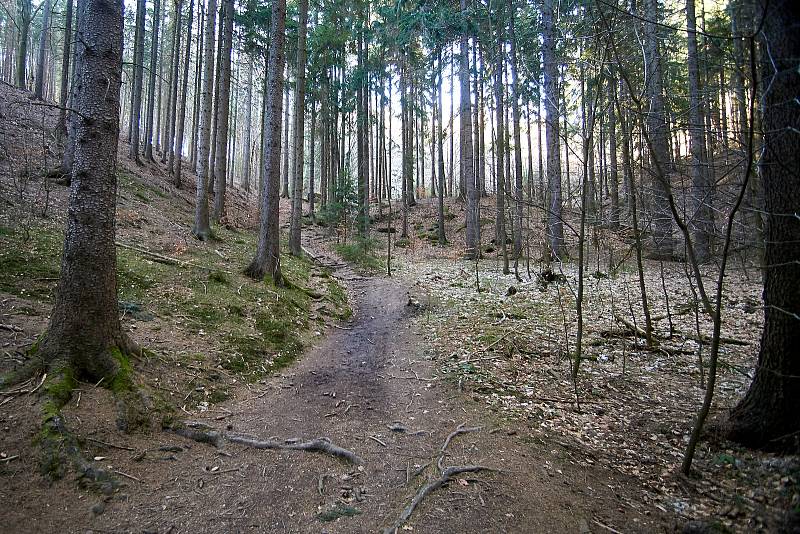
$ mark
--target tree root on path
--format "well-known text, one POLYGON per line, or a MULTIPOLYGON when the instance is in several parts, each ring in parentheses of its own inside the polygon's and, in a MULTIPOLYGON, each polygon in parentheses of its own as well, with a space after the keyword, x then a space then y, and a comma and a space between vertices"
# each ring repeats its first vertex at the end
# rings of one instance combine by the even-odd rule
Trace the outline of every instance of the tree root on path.
MULTIPOLYGON (((425 497, 452 481, 455 476, 464 473, 475 473, 481 471, 496 471, 496 469, 480 465, 452 466, 443 469, 441 464, 451 441, 458 435, 478 431, 483 427, 466 427, 466 423, 462 423, 452 432, 446 438, 438 453, 437 467, 440 472, 440 477, 425 484, 420 488, 409 503, 403 510, 394 524, 384 530, 384 534, 395 534, 411 516, 425 497)), ((430 464, 426 464, 415 476, 416 476, 430 464)))
POLYGON ((295 443, 282 443, 270 440, 262 441, 242 436, 232 435, 225 435, 226 439, 231 442, 246 445, 255 448, 262 449, 296 450, 320 452, 344 459, 351 463, 359 465, 365 462, 353 452, 333 444, 328 438, 317 438, 305 442, 295 443))
POLYGON ((445 469, 442 473, 441 477, 422 486, 409 503, 403 510, 394 524, 384 530, 384 534, 395 534, 410 517, 425 497, 437 490, 452 480, 456 475, 464 473, 473 473, 481 471, 496 471, 493 469, 485 466, 477 465, 470 465, 466 466, 452 466, 445 469))
POLYGON ((173 426, 171 430, 179 435, 198 442, 210 444, 218 448, 226 441, 260 449, 283 450, 296 450, 312 452, 319 452, 343 459, 353 464, 359 465, 364 464, 364 460, 356 454, 333 443, 328 438, 322 437, 302 442, 282 442, 271 440, 264 441, 249 437, 240 435, 222 433, 203 423, 195 422, 186 422, 188 423, 173 426))

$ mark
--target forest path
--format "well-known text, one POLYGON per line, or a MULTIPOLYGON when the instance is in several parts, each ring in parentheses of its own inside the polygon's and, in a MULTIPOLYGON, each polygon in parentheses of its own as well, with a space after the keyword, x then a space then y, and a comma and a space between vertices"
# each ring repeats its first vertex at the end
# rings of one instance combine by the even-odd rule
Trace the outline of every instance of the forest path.
POLYGON ((337 262, 312 235, 305 243, 323 263, 336 264, 335 276, 347 286, 354 313, 352 320, 331 330, 295 363, 254 388, 250 398, 230 400, 220 405, 227 413, 205 412, 198 419, 228 433, 273 440, 326 438, 363 458, 365 465, 357 467, 327 454, 285 450, 260 450, 229 442, 219 449, 170 434, 155 436, 153 446, 179 446, 184 451, 166 458, 145 459, 146 488, 135 483, 124 499, 115 500, 104 514, 87 518, 85 526, 89 532, 264 532, 331 533, 380 532, 393 524, 421 486, 440 477, 437 463, 444 441, 460 424, 481 429, 455 436, 449 443, 441 466, 482 465, 497 470, 464 474, 427 496, 401 530, 430 533, 525 532, 605 532, 608 526, 625 531, 659 532, 663 524, 659 518, 639 513, 625 497, 635 490, 629 481, 592 466, 580 466, 574 450, 531 439, 524 422, 501 421, 477 398, 473 399, 437 373, 433 355, 411 323, 414 306, 407 305, 409 282, 378 276, 364 276, 337 262), (391 430, 390 425, 402 425, 407 431, 391 430))
POLYGON ((221 513, 198 527, 218 531, 319 532, 375 532, 391 526, 422 485, 441 476, 436 466, 443 443, 460 424, 481 429, 452 438, 441 466, 480 464, 498 471, 466 474, 425 498, 407 523, 406 529, 422 532, 582 532, 605 530, 594 521, 626 524, 626 530, 652 531, 651 519, 623 505, 614 490, 621 484, 603 471, 575 466, 566 459, 570 453, 558 446, 531 443, 511 425, 498 421, 483 405, 466 396, 436 372, 431 353, 409 322, 415 309, 410 305, 406 283, 381 276, 363 276, 335 260, 313 235, 305 241, 319 260, 336 266, 335 276, 347 286, 355 316, 350 322, 332 330, 280 376, 268 380, 269 394, 227 407, 235 414, 226 420, 231 430, 261 437, 309 439, 324 436, 365 459, 361 469, 326 455, 293 451, 260 451, 229 444, 225 449, 234 455, 219 470, 240 468, 216 477, 217 489, 206 487, 213 506, 202 506, 203 511, 218 509, 221 513), (322 521, 324 513, 345 516, 333 521, 322 521), (402 425, 406 431, 391 430, 391 425, 402 425))

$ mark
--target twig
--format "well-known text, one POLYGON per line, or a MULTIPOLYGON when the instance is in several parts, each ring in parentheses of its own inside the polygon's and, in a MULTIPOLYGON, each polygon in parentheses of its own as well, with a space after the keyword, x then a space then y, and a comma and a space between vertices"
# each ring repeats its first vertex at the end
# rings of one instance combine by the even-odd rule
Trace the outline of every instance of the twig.
POLYGON ((352 327, 344 327, 334 324, 332 324, 333 327, 342 330, 352 330, 352 327))
POLYGON ((615 534, 622 534, 621 532, 601 522, 594 518, 593 517, 593 522, 599 526, 615 534))
POLYGON ((19 458, 19 455, 15 455, 4 458, 0 458, 0 463, 5 463, 19 458))
POLYGON ((142 483, 144 482, 140 479, 132 475, 123 472, 118 470, 114 470, 113 472, 122 476, 138 482, 142 483))
POLYGON ((374 435, 370 435, 369 438, 370 439, 378 443, 385 448, 389 446, 384 442, 375 436, 374 435))
POLYGON ((135 451, 135 449, 130 447, 125 446, 117 445, 99 440, 91 437, 87 437, 86 440, 94 442, 111 448, 130 451, 135 451))

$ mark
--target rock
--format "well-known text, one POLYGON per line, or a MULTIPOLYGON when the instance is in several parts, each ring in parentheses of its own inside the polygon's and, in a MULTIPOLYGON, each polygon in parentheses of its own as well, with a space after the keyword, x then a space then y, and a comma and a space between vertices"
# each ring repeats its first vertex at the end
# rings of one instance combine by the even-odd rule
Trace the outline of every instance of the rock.
POLYGON ((514 286, 509 286, 508 290, 507 288, 506 296, 512 296, 517 293, 517 288, 514 286))
POLYGON ((106 503, 102 501, 100 501, 92 506, 91 509, 92 513, 97 516, 100 515, 104 513, 106 508, 106 503))

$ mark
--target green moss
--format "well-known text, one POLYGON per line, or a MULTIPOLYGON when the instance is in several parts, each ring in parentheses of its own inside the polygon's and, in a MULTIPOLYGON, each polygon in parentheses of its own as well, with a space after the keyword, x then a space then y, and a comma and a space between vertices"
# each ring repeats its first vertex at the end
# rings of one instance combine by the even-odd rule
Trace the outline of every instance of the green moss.
POLYGON ((116 394, 118 394, 129 391, 133 389, 133 367, 129 356, 125 354, 118 348, 115 347, 110 350, 111 356, 118 364, 118 369, 116 374, 109 382, 107 387, 116 394))
POLYGON ((333 508, 319 513, 317 517, 320 522, 330 522, 343 517, 352 517, 361 514, 361 511, 354 507, 338 503, 333 508))
POLYGON ((59 229, 46 226, 37 226, 26 231, 4 227, 0 237, 0 291, 23 297, 44 301, 49 300, 55 287, 60 271, 60 262, 63 239, 63 234, 59 229))
POLYGON ((47 399, 45 406, 46 415, 48 414, 52 415, 57 414, 61 407, 71 400, 72 392, 77 386, 77 381, 71 366, 65 364, 57 367, 51 370, 43 386, 47 399))
POLYGON ((340 244, 335 246, 336 252, 346 261, 357 265, 367 270, 374 271, 383 269, 383 261, 372 253, 372 246, 366 245, 362 242, 355 242, 348 244, 340 244))
POLYGON ((214 270, 209 274, 208 278, 210 282, 214 282, 220 284, 227 285, 231 282, 228 277, 224 272, 218 270, 214 270))

